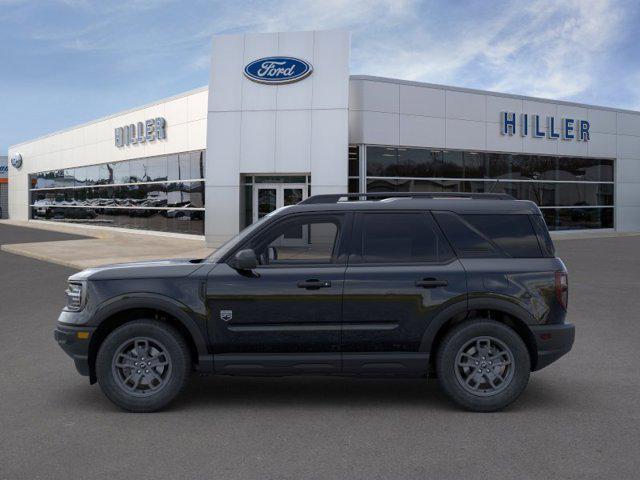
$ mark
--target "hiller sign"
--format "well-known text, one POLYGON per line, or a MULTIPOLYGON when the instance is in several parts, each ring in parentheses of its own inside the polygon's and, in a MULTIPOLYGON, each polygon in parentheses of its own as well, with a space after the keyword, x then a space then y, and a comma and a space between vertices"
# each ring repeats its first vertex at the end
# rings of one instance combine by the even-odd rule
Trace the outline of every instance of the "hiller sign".
POLYGON ((590 123, 586 120, 578 120, 571 118, 562 118, 558 121, 557 117, 551 116, 547 116, 543 122, 540 115, 523 113, 518 116, 515 112, 501 112, 501 116, 500 127, 502 135, 514 135, 517 130, 522 137, 530 136, 536 138, 542 138, 555 139, 584 141, 586 142, 590 140, 590 123))
POLYGON ((157 118, 149 119, 143 122, 139 122, 121 127, 115 128, 114 134, 115 138, 115 146, 120 147, 151 142, 158 140, 166 139, 166 121, 162 116, 157 118))

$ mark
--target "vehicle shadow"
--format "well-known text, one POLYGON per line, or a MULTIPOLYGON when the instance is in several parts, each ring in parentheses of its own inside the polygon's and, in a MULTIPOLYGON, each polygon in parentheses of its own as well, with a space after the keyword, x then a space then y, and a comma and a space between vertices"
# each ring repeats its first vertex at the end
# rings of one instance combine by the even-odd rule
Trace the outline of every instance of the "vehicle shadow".
MULTIPOLYGON (((441 392, 437 379, 411 378, 322 377, 320 376, 264 378, 256 377, 195 377, 184 395, 171 407, 177 409, 212 406, 219 407, 232 406, 237 407, 249 406, 253 408, 290 408, 294 402, 297 407, 303 406, 316 407, 358 406, 364 408, 387 408, 396 406, 415 408, 462 412, 441 392)), ((571 398, 567 396, 567 392, 540 378, 533 378, 521 397, 507 409, 511 412, 541 410, 572 404, 571 398)))
POLYGON ((422 408, 426 406, 447 409, 453 408, 440 391, 436 379, 413 378, 401 379, 330 377, 313 376, 293 377, 195 377, 184 395, 176 403, 174 408, 187 408, 213 405, 217 407, 232 406, 250 406, 254 408, 291 408, 292 402, 297 406, 324 407, 347 406, 378 407, 385 408, 394 403, 422 408))
MULTIPOLYGON (((185 392, 165 411, 183 413, 194 410, 251 408, 256 409, 269 409, 314 408, 359 407, 365 409, 387 409, 396 407, 432 410, 447 412, 464 412, 447 399, 439 387, 437 379, 411 378, 369 378, 306 376, 284 377, 254 377, 202 376, 194 375, 185 392)), ((540 379, 533 379, 522 396, 508 408, 508 412, 536 411, 552 408, 556 409, 564 405, 571 406, 571 398, 555 385, 540 379)), ((106 410, 121 411, 110 403, 97 385, 90 388, 85 384, 63 390, 73 408, 87 411, 106 410)))

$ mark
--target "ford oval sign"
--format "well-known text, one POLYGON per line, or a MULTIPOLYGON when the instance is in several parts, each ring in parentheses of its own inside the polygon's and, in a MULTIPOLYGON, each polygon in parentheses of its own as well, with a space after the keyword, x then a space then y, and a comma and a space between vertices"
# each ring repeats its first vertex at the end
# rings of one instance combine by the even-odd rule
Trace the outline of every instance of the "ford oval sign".
POLYGON ((245 66, 244 73, 249 79, 255 82, 266 84, 284 84, 299 81, 305 78, 311 74, 313 70, 311 64, 303 60, 297 58, 277 56, 262 58, 254 61, 245 66))
POLYGON ((15 153, 11 158, 11 163, 14 168, 19 169, 20 169, 23 163, 22 155, 19 153, 15 153))

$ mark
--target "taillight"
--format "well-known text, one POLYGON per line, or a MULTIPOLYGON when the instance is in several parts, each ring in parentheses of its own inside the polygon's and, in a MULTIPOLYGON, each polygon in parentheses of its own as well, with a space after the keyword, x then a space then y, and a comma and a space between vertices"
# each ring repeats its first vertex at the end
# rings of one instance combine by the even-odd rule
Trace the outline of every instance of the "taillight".
POLYGON ((555 272, 555 284, 556 296, 558 301, 566 311, 568 303, 568 276, 567 272, 561 271, 555 272))

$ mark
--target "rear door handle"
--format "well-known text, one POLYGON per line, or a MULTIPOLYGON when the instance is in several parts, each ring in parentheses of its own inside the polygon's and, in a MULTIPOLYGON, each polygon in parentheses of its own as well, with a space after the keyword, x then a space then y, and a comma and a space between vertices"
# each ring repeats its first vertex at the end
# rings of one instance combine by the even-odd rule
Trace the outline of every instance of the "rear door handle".
POLYGON ((424 278, 426 279, 418 280, 414 283, 417 287, 428 288, 432 288, 443 287, 448 285, 448 282, 444 280, 440 280, 432 278, 424 278))
POLYGON ((323 281, 312 279, 313 280, 299 281, 297 285, 299 288, 303 288, 312 290, 314 289, 327 288, 331 288, 331 281, 323 281))

